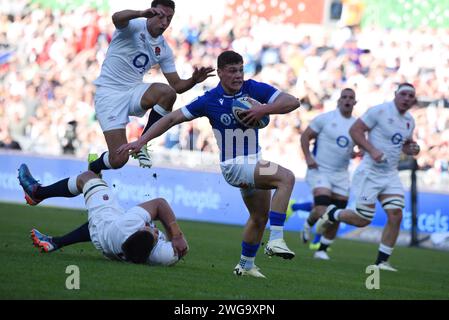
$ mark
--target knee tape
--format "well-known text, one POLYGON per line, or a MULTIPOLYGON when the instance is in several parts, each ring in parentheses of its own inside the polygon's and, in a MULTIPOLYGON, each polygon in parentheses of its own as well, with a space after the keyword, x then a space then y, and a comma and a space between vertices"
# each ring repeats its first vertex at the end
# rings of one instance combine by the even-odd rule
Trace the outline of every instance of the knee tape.
POLYGON ((375 208, 372 208, 368 206, 361 204, 357 204, 356 207, 356 214, 360 217, 366 220, 371 221, 373 220, 375 212, 375 208))
POLYGON ((108 189, 108 187, 105 181, 101 179, 97 178, 93 178, 86 182, 83 188, 83 193, 87 204, 88 199, 95 193, 102 190, 108 189))
POLYGON ((381 202, 383 209, 400 209, 402 210, 405 206, 404 198, 403 197, 395 196, 394 197, 390 197, 385 199, 381 202))
POLYGON ((334 199, 332 200, 332 204, 333 204, 339 209, 345 209, 348 203, 348 200, 341 200, 334 199))
POLYGON ((325 195, 320 195, 315 197, 314 198, 314 205, 317 206, 325 206, 325 207, 329 206, 332 202, 331 198, 329 196, 325 195))

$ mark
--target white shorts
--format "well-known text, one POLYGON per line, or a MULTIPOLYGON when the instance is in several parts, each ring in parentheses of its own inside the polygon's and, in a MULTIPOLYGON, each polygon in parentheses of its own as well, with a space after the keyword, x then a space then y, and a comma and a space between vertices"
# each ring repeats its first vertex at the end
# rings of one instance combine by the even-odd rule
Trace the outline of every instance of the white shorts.
POLYGON ((311 189, 321 188, 325 188, 330 190, 334 193, 342 196, 349 197, 350 182, 349 181, 349 175, 348 171, 334 171, 328 170, 321 168, 316 169, 308 169, 306 176, 306 181, 311 189))
POLYGON ((151 83, 141 83, 128 90, 124 90, 98 87, 95 96, 95 106, 96 116, 99 122, 103 132, 118 129, 124 129, 129 122, 129 116, 142 117, 147 112, 141 106, 141 100, 144 94, 151 85, 151 83))
POLYGON ((118 203, 111 189, 107 188, 99 191, 91 195, 86 204, 88 211, 89 230, 91 239, 92 242, 97 249, 103 252, 109 250, 105 250, 107 246, 105 243, 105 239, 107 239, 108 228, 112 222, 116 220, 118 215, 123 215, 125 211, 118 203))
POLYGON ((368 169, 358 167, 353 175, 352 190, 356 198, 356 204, 369 205, 375 204, 379 195, 391 194, 404 196, 404 188, 397 172, 385 173, 379 174, 368 169))
POLYGON ((221 170, 226 182, 235 187, 239 187, 243 196, 250 195, 255 189, 255 182, 254 177, 255 169, 259 159, 259 154, 255 154, 251 155, 245 156, 240 156, 233 159, 230 159, 220 163, 221 170))

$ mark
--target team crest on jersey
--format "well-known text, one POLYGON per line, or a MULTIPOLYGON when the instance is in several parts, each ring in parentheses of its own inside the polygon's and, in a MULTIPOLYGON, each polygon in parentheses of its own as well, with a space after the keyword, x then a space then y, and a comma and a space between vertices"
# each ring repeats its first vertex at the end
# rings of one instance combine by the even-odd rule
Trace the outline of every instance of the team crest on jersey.
POLYGON ((231 124, 232 120, 231 116, 228 114, 222 114, 220 118, 220 120, 225 126, 229 126, 231 124))
POLYGON ((103 195, 103 200, 106 201, 110 200, 109 199, 109 196, 106 194, 103 195))
POLYGON ((161 49, 158 45, 157 47, 155 47, 154 51, 156 56, 159 57, 161 53, 161 49))

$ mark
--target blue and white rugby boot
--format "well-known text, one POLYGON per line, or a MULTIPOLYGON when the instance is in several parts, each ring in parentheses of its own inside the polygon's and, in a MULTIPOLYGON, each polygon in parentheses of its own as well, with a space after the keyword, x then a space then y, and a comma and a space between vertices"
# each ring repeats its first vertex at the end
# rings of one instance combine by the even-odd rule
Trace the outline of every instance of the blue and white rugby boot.
POLYGON ((36 229, 32 229, 30 233, 30 236, 34 246, 36 247, 42 252, 48 253, 54 251, 58 249, 57 245, 53 242, 52 237, 44 234, 40 232, 36 229))
POLYGON ((25 194, 25 198, 28 205, 35 206, 37 204, 43 200, 36 198, 35 193, 36 191, 41 185, 38 181, 34 179, 29 170, 26 164, 21 164, 18 170, 18 176, 19 182, 23 189, 25 194))

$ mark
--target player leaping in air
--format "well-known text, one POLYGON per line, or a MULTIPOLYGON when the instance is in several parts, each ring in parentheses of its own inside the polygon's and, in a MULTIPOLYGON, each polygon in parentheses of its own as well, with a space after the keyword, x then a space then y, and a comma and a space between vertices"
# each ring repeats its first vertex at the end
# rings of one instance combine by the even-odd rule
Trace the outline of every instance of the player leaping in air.
MULTIPOLYGON (((116 28, 102 66, 100 76, 93 82, 96 86, 95 101, 96 114, 105 137, 108 148, 99 158, 89 164, 89 170, 99 174, 101 170, 120 168, 126 164, 129 158, 128 154, 115 152, 119 146, 127 142, 126 133, 126 126, 129 121, 129 116, 143 117, 147 111, 151 109, 146 127, 143 132, 147 131, 157 120, 171 111, 176 99, 176 94, 185 92, 212 75, 214 69, 209 67, 196 67, 190 79, 180 79, 176 70, 173 53, 163 36, 164 31, 169 27, 175 11, 175 3, 171 0, 153 0, 150 8, 142 11, 124 10, 113 14, 112 21, 116 28), (159 65, 169 85, 161 83, 144 83, 143 78, 153 65, 159 65)), ((142 167, 152 167, 152 162, 145 144, 139 150, 135 155, 142 167)))

